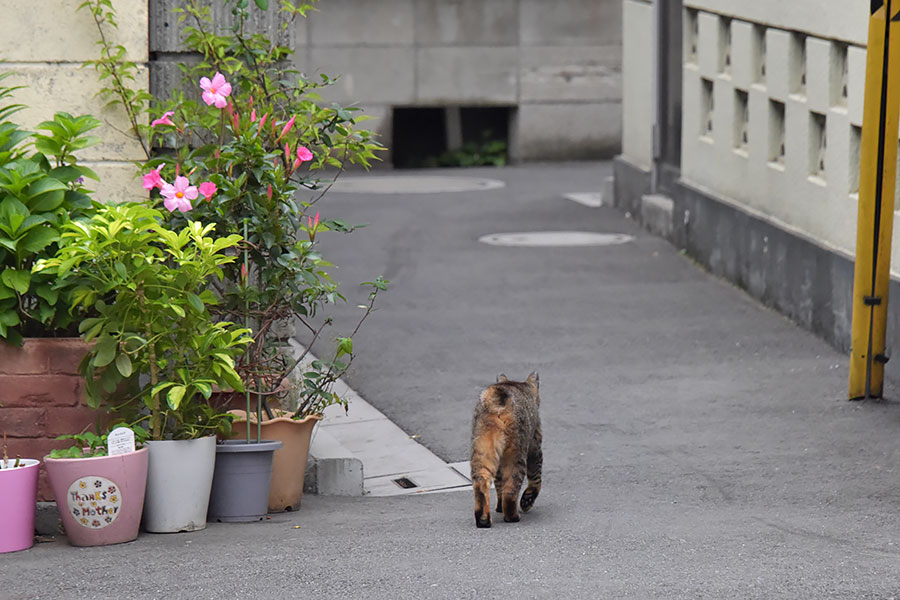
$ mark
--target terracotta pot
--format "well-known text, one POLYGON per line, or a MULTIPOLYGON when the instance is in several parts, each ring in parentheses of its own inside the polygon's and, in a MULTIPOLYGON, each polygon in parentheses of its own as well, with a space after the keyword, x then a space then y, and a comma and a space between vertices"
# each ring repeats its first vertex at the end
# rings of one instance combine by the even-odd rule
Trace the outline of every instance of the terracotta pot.
POLYGON ((20 466, 13 468, 15 459, 10 459, 8 468, 4 468, 0 460, 0 553, 11 552, 30 548, 33 544, 37 486, 40 461, 33 459, 22 459, 20 466))
MULTIPOLYGON (((308 416, 301 420, 292 420, 288 411, 275 410, 276 418, 261 421, 262 439, 282 441, 282 447, 274 453, 268 508, 269 512, 279 512, 299 509, 303 492, 303 487, 312 432, 316 424, 322 417, 318 415, 308 416)), ((233 410, 229 412, 237 416, 233 424, 232 439, 246 439, 247 420, 245 410, 233 410)), ((252 412, 250 416, 251 430, 251 438, 255 440, 256 430, 256 415, 252 412)))
POLYGON ((76 546, 95 546, 127 542, 137 538, 140 526, 146 488, 149 451, 143 448, 123 455, 83 458, 62 458, 56 459, 46 456, 44 460, 59 512, 69 542, 76 546))

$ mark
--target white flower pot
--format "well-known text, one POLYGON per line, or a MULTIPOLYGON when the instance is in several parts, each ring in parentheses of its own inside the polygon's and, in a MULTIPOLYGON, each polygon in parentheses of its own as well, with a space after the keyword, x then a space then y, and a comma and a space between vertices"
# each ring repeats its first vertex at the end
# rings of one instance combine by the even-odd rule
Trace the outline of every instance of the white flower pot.
POLYGON ((146 444, 150 451, 146 497, 144 506, 143 525, 146 531, 156 533, 168 533, 201 530, 205 528, 216 455, 216 436, 210 436, 193 440, 161 441, 151 441, 146 444))

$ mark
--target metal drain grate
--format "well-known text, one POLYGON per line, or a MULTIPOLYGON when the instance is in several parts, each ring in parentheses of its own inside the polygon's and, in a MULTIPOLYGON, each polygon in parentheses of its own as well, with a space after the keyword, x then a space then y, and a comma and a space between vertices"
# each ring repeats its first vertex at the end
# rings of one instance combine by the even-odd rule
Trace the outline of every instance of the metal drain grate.
POLYGON ((409 489, 414 488, 419 486, 407 477, 401 477, 392 481, 400 487, 404 489, 409 489))

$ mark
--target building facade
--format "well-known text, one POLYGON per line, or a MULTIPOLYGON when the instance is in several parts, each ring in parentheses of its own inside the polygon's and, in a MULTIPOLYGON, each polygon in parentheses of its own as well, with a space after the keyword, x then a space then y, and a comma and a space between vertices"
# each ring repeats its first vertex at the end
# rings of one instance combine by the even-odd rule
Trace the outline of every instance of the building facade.
MULTIPOLYGON (((843 350, 849 349, 861 134, 865 85, 866 49, 870 3, 866 0, 820 2, 812 0, 741 2, 737 0, 623 0, 623 152, 616 160, 615 201, 718 274, 732 280, 759 299, 820 334, 843 350)), ((893 244, 894 273, 900 272, 900 244, 893 244)), ((889 321, 889 341, 898 337, 893 309, 889 321)))

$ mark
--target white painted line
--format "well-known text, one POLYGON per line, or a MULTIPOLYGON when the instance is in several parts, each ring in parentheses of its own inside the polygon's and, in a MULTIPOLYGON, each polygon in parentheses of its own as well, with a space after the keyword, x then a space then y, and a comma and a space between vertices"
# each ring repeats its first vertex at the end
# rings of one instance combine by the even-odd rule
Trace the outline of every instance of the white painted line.
POLYGON ((606 246, 622 244, 632 241, 634 236, 617 233, 602 233, 579 231, 541 231, 537 232, 524 232, 489 234, 481 237, 478 241, 489 245, 523 247, 563 247, 586 246, 606 246))
POLYGON ((419 194, 457 192, 480 191, 503 188, 505 183, 499 180, 484 178, 426 175, 393 175, 389 176, 375 175, 365 175, 361 176, 340 176, 331 187, 329 192, 346 193, 383 194, 419 194))
POLYGON ((569 193, 563 194, 564 198, 578 203, 591 208, 598 208, 603 206, 603 193, 583 192, 578 193, 569 193))

